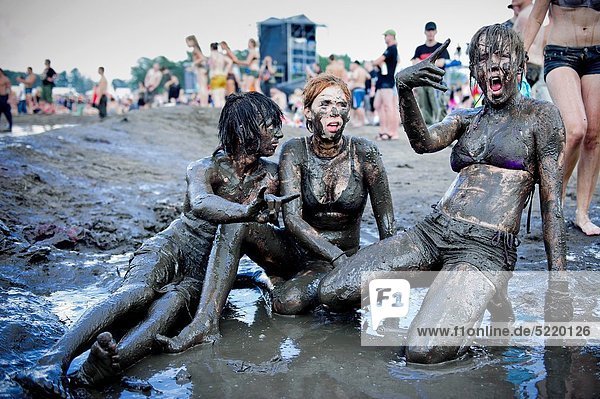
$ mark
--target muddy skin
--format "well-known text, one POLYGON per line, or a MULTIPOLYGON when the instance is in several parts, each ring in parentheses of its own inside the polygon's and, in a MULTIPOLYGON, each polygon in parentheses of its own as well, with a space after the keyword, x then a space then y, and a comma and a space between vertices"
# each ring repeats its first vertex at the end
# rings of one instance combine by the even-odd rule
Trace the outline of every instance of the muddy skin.
POLYGON ((539 185, 545 247, 550 270, 564 270, 566 265, 565 229, 561 202, 564 130, 557 108, 551 104, 521 97, 517 87, 517 77, 524 58, 522 41, 511 31, 496 24, 478 31, 471 42, 480 44, 473 47, 470 55, 472 72, 486 96, 483 108, 473 110, 458 110, 428 129, 423 121, 411 88, 428 85, 445 91, 442 81, 443 71, 433 65, 437 56, 448 45, 448 41, 427 59, 400 72, 396 77, 402 122, 412 147, 418 153, 436 152, 454 143, 451 160, 452 168, 459 174, 438 204, 433 214, 404 234, 384 240, 362 250, 354 257, 331 273, 322 281, 319 294, 323 303, 339 307, 359 304, 361 272, 408 270, 432 270, 436 262, 443 262, 441 270, 463 270, 476 272, 465 274, 445 273, 437 277, 428 292, 422 306, 409 331, 406 354, 407 362, 436 363, 454 359, 461 354, 462 342, 453 347, 436 347, 434 341, 416 337, 416 327, 464 324, 472 326, 480 320, 487 306, 509 318, 512 312, 506 309, 509 304, 504 296, 507 281, 496 280, 487 273, 514 268, 522 212, 530 199, 535 183, 539 185), (437 242, 468 250, 457 259, 430 246, 437 242), (447 232, 454 234, 455 229, 459 238, 451 242, 440 238, 447 232), (508 55, 498 49, 508 49, 508 55), (454 304, 450 310, 446 303, 454 304), (462 238, 467 230, 468 237, 462 238))
POLYGON ((71 383, 75 385, 92 386, 111 379, 119 374, 120 370, 119 358, 117 344, 109 332, 104 332, 99 335, 96 341, 92 346, 88 357, 79 370, 69 377, 71 383))
POLYGON ((312 79, 306 86, 304 111, 311 137, 289 140, 282 149, 279 170, 282 194, 300 193, 301 197, 285 205, 283 214, 286 227, 303 247, 325 263, 318 267, 322 271, 301 276, 305 282, 311 281, 308 287, 316 287, 322 273, 343 262, 358 251, 361 217, 369 195, 374 212, 380 239, 392 236, 396 231, 387 177, 378 149, 367 140, 342 135, 348 120, 350 95, 344 83, 330 74, 312 79))
MULTIPOLYGON (((221 140, 224 147, 232 143, 235 153, 230 156, 219 150, 211 157, 192 163, 188 168, 184 214, 165 230, 147 241, 134 254, 122 285, 112 296, 90 308, 39 362, 37 366, 18 375, 15 379, 26 389, 56 396, 66 396, 65 374, 72 360, 92 344, 92 340, 102 331, 116 328, 142 310, 142 318, 138 325, 129 330, 119 342, 117 349, 120 368, 125 369, 152 352, 157 334, 168 334, 176 323, 186 316, 191 317, 190 311, 196 307, 217 228, 218 223, 257 222, 263 223, 276 215, 276 211, 285 200, 271 195, 277 193, 277 166, 260 158, 274 154, 281 132, 281 114, 276 105, 262 95, 252 94, 232 98, 231 103, 237 102, 253 110, 254 120, 243 125, 254 129, 255 135, 246 133, 243 143, 221 140)), ((111 368, 100 367, 102 356, 96 356, 102 346, 101 339, 81 375, 76 380, 97 383, 107 379, 111 368)), ((230 239, 225 234, 216 243, 225 247, 230 239)))

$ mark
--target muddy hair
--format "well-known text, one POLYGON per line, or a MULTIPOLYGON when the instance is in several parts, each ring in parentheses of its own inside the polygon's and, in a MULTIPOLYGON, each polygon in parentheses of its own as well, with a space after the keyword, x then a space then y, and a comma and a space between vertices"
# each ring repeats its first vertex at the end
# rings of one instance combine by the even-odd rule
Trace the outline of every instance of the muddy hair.
POLYGON ((500 24, 496 24, 482 27, 478 30, 473 37, 468 48, 468 52, 470 63, 469 63, 471 78, 475 77, 474 71, 480 60, 481 53, 478 45, 482 36, 485 36, 484 45, 488 50, 488 54, 502 53, 502 49, 507 45, 510 50, 511 64, 517 65, 517 73, 522 73, 526 59, 526 56, 523 42, 518 33, 512 29, 500 24), (516 58, 513 61, 513 51, 516 58))
POLYGON ((248 154, 253 154, 257 152, 261 145, 261 128, 265 127, 267 120, 276 129, 280 129, 282 125, 283 114, 280 108, 269 98, 257 92, 247 92, 245 93, 235 93, 227 96, 226 101, 221 113, 218 125, 220 149, 224 150, 227 154, 231 155, 239 153, 248 154))
MULTIPOLYGON (((314 77, 307 82, 303 92, 304 102, 303 104, 305 109, 311 107, 316 97, 325 89, 332 86, 337 86, 341 88, 347 101, 350 103, 352 96, 346 83, 341 79, 331 74, 323 73, 314 77)), ((312 126, 309 126, 309 122, 307 118, 306 123, 307 129, 312 132, 312 126)))

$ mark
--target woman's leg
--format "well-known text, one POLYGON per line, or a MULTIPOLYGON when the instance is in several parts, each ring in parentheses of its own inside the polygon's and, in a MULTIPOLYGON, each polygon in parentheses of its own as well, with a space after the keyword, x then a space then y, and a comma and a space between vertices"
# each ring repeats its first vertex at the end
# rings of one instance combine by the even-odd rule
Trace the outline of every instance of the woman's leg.
POLYGON ((546 78, 546 82, 553 101, 559 109, 562 118, 565 126, 566 132, 565 162, 563 184, 563 203, 565 196, 568 182, 577 163, 579 158, 581 146, 587 130, 587 122, 584 104, 582 98, 582 92, 581 81, 576 71, 568 67, 559 67, 549 72, 546 78))
POLYGON ((244 253, 265 270, 270 277, 279 277, 286 280, 280 283, 276 283, 272 292, 273 300, 273 309, 276 313, 289 315, 301 313, 318 303, 318 293, 317 289, 320 279, 332 268, 329 262, 312 260, 293 243, 292 239, 284 229, 276 228, 270 225, 264 225, 252 224, 244 245, 244 253))
POLYGON ((166 334, 184 314, 190 304, 197 301, 200 287, 194 286, 200 283, 194 280, 193 282, 184 280, 152 303, 144 320, 133 328, 116 344, 108 332, 100 334, 87 359, 78 372, 71 376, 72 383, 83 385, 98 385, 114 378, 121 372, 151 353, 155 344, 155 335, 160 334, 166 334))
POLYGON ((453 332, 455 326, 466 329, 476 326, 481 320, 488 303, 495 293, 496 289, 490 280, 474 266, 468 263, 460 263, 451 267, 444 267, 437 276, 429 289, 417 314, 409 328, 405 355, 408 362, 428 364, 439 363, 457 358, 465 348, 468 339, 461 336, 449 337, 450 336, 439 337, 423 334, 424 329, 431 328, 450 328, 453 332))
POLYGON ((181 352, 193 346, 210 340, 214 340, 219 333, 218 326, 220 316, 235 280, 241 255, 241 248, 248 231, 248 224, 241 223, 225 224, 219 226, 210 256, 197 310, 193 319, 177 336, 170 338, 160 334, 155 338, 163 347, 166 352, 181 352))
POLYGON ((319 303, 318 287, 321 280, 332 268, 331 264, 326 261, 308 261, 306 268, 287 281, 276 285, 273 291, 273 311, 279 314, 288 315, 294 315, 304 313, 319 303))
POLYGON ((360 305, 362 281, 366 281, 372 275, 379 272, 404 271, 425 269, 429 270, 429 266, 433 263, 435 259, 424 246, 416 244, 422 242, 410 231, 402 234, 388 238, 361 249, 344 264, 336 268, 325 276, 322 280, 319 287, 319 296, 321 303, 325 304, 332 308, 348 308, 360 305))
POLYGON ((104 331, 134 310, 147 307, 156 296, 153 284, 159 287, 169 282, 175 269, 176 255, 175 243, 172 237, 177 235, 179 227, 177 220, 169 228, 146 242, 136 253, 130 263, 130 267, 120 288, 104 300, 96 304, 86 311, 46 354, 39 359, 36 366, 16 375, 17 382, 30 391, 51 395, 67 395, 63 384, 64 376, 70 365, 71 361, 89 347, 100 332, 104 331))
POLYGON ((591 222, 589 216, 589 209, 594 191, 595 192, 600 166, 600 147, 599 143, 600 129, 600 74, 584 75, 581 80, 582 95, 587 121, 587 128, 581 149, 580 159, 577 171, 577 207, 575 224, 587 235, 600 235, 600 227, 591 222))

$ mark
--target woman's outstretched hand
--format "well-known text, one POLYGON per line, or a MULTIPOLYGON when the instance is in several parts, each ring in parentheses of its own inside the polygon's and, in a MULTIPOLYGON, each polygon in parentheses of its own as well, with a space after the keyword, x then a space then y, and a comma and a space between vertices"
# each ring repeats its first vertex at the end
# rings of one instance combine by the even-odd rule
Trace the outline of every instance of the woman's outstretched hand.
POLYGON ((443 82, 443 77, 445 73, 443 69, 436 66, 435 62, 444 50, 446 50, 451 40, 447 39, 446 41, 425 59, 418 63, 402 70, 396 76, 396 87, 399 92, 410 90, 416 87, 425 86, 430 86, 442 91, 446 91, 448 88, 443 82))
POLYGON ((285 196, 277 196, 273 194, 266 194, 265 192, 268 187, 264 186, 260 190, 255 200, 249 204, 248 212, 249 216, 259 223, 276 222, 278 218, 282 205, 295 199, 299 198, 300 194, 293 194, 285 196))

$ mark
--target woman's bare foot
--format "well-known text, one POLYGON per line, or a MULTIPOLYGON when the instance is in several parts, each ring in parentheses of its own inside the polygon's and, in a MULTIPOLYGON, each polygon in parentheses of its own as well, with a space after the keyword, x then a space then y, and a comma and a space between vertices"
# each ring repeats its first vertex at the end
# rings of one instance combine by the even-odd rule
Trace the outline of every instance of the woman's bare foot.
POLYGON ((164 352, 171 353, 177 353, 182 352, 196 345, 204 343, 213 342, 219 339, 220 335, 218 325, 214 325, 213 323, 196 323, 192 322, 187 326, 176 336, 171 338, 159 334, 154 338, 163 348, 164 352))
POLYGON ((119 363, 117 344, 109 332, 104 332, 99 334, 96 341, 92 346, 88 357, 79 370, 69 376, 70 382, 75 385, 91 386, 95 386, 105 382, 119 375, 121 370, 119 363))
POLYGON ((578 211, 576 211, 575 224, 585 235, 589 236, 593 236, 600 235, 600 228, 592 222, 587 214, 582 214, 578 211))
POLYGON ((68 392, 66 388, 66 377, 63 373, 60 365, 39 365, 34 368, 19 372, 12 377, 22 388, 35 396, 55 398, 64 398, 68 397, 68 392))

